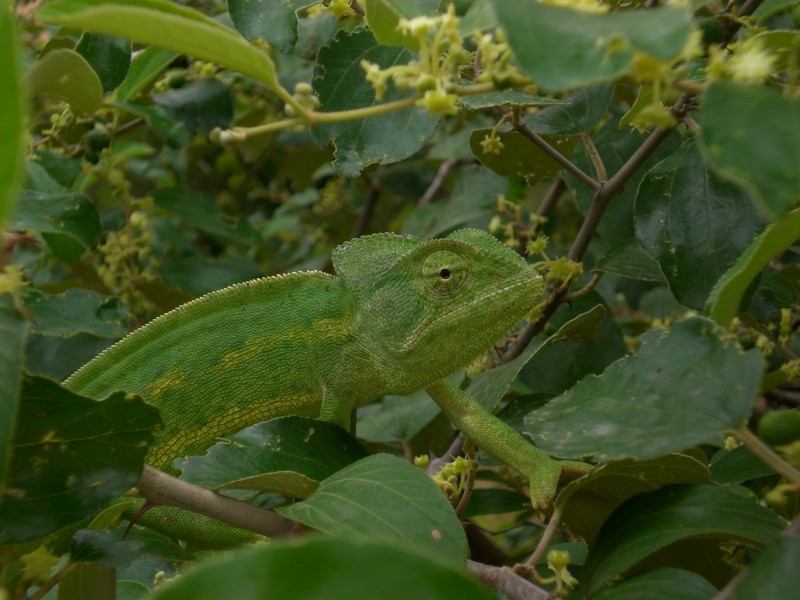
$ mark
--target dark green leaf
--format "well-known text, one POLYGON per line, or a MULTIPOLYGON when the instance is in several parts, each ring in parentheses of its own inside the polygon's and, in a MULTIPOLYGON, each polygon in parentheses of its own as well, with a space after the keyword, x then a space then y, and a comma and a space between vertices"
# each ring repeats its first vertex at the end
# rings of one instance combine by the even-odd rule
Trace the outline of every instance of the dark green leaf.
POLYGON ((26 290, 24 302, 26 308, 33 318, 35 324, 32 332, 53 336, 68 337, 80 333, 86 333, 105 338, 118 339, 127 333, 127 312, 117 297, 104 296, 93 291, 72 287, 62 294, 54 296, 49 296, 35 289, 26 290))
MULTIPOLYGON (((335 166, 343 175, 356 176, 366 166, 373 163, 390 164, 407 158, 419 150, 434 133, 438 119, 430 116, 425 109, 414 106, 373 117, 321 125, 311 131, 320 147, 332 140, 335 145, 335 166)), ((376 101, 374 90, 367 80, 359 61, 366 60, 383 68, 408 61, 413 57, 408 50, 380 45, 369 30, 361 28, 351 32, 340 30, 331 42, 319 50, 313 83, 324 112, 341 111, 367 107, 399 99, 403 96, 391 86, 380 102, 376 101)))
POLYGON ((86 334, 77 334, 67 338, 56 337, 48 335, 32 334, 28 336, 25 355, 25 368, 28 373, 47 376, 59 381, 63 380, 72 373, 107 348, 113 343, 113 339, 86 334))
MULTIPOLYGON (((35 156, 35 162, 28 163, 28 167, 36 165, 42 167, 49 177, 63 188, 70 188, 73 184, 81 171, 81 162, 65 155, 47 151, 39 151, 35 156)), ((30 186, 37 190, 35 186, 30 186)))
POLYGON ((0 490, 2 490, 7 479, 18 406, 18 398, 22 371, 24 342, 28 323, 14 306, 14 299, 10 294, 2 293, 0 297, 0 338, 3 342, 0 346, 0 490))
POLYGON ((716 596, 718 590, 707 580, 700 575, 690 571, 674 568, 664 567, 641 574, 608 588, 602 589, 593 596, 593 600, 627 600, 653 598, 664 598, 668 596, 671 600, 709 600, 716 596))
POLYGON ((131 60, 131 42, 125 39, 94 34, 88 32, 83 34, 75 50, 83 56, 99 77, 104 91, 108 92, 113 90, 122 83, 129 69, 131 60))
POLYGON ((351 463, 366 456, 366 452, 360 444, 339 426, 309 418, 294 416, 275 419, 248 427, 212 447, 205 456, 191 457, 177 461, 174 466, 182 471, 182 479, 208 487, 242 489, 277 492, 289 496, 305 498, 314 490, 319 482, 351 463))
POLYGON ((0 111, 0 129, 3 133, 0 139, 0 225, 5 224, 11 215, 18 196, 18 187, 23 169, 23 159, 26 142, 24 119, 26 113, 19 67, 19 53, 15 28, 15 17, 10 10, 0 10, 0 79, 3 83, 3 105, 0 111))
POLYGON ((120 541, 115 534, 107 530, 101 531, 90 529, 81 529, 74 534, 70 546, 70 559, 75 562, 89 562, 99 565, 114 567, 122 567, 140 559, 144 544, 137 541, 120 541))
POLYGON ((263 40, 284 54, 291 53, 294 49, 298 35, 298 28, 297 11, 310 5, 315 4, 315 0, 228 0, 227 4, 231 19, 239 32, 249 40, 263 40))
POLYGON ((721 176, 745 187, 760 201, 762 210, 771 218, 780 216, 795 206, 800 196, 800 171, 797 167, 796 157, 800 154, 800 101, 787 99, 779 92, 764 86, 748 86, 729 83, 714 83, 706 90, 700 137, 700 147, 709 166, 721 176), (748 151, 742 152, 742 141, 747 139, 748 151))
POLYGON ((253 261, 241 256, 232 256, 228 259, 218 260, 200 256, 190 258, 180 259, 166 259, 162 265, 160 271, 166 282, 170 287, 178 289, 196 297, 238 283, 259 277, 263 274, 258 266, 253 261))
POLYGON ((709 470, 705 465, 692 457, 681 454, 671 454, 640 462, 629 460, 601 465, 585 476, 569 484, 558 496, 556 502, 558 506, 563 506, 563 519, 573 533, 592 546, 600 529, 607 519, 622 503, 636 495, 654 490, 669 484, 682 483, 706 483, 710 481, 709 470))
POLYGON ((134 58, 124 80, 120 85, 117 91, 116 98, 118 102, 130 101, 148 86, 155 81, 162 71, 179 55, 175 51, 154 47, 148 47, 134 58))
POLYGON ((135 102, 119 102, 115 105, 138 116, 145 118, 155 133, 165 141, 170 147, 177 148, 184 144, 187 138, 187 132, 185 124, 181 121, 177 120, 173 111, 165 106, 161 106, 157 105, 153 106, 135 102))
MULTIPOLYGON (((635 237, 633 216, 634 202, 638 185, 648 170, 660 160, 674 153, 680 145, 680 135, 674 131, 633 174, 626 182, 622 191, 614 196, 613 202, 609 204, 598 227, 598 231, 603 239, 613 248, 626 243, 635 237)), ((620 129, 613 118, 591 136, 608 174, 616 173, 641 145, 647 136, 630 128, 620 129)), ((575 198, 581 211, 585 214, 591 205, 594 192, 578 181, 572 175, 566 174, 565 178, 571 188, 575 190, 575 198)), ((573 160, 585 173, 594 174, 594 168, 581 143, 576 149, 573 160)))
POLYGON ((252 45, 235 32, 195 10, 164 0, 93 0, 87 3, 80 0, 58 0, 41 7, 35 15, 39 20, 114 36, 126 37, 138 42, 161 47, 213 62, 248 75, 274 89, 278 87, 274 65, 268 54, 252 45))
POLYGON ((755 239, 717 282, 709 295, 705 311, 709 318, 726 327, 739 311, 741 301, 753 281, 775 256, 789 248, 796 240, 800 239, 800 208, 785 214, 775 222, 766 227, 762 233, 755 239))
POLYGON ((409 396, 388 396, 383 399, 380 409, 369 416, 359 420, 357 431, 358 437, 368 442, 379 443, 391 443, 411 440, 441 412, 438 406, 425 392, 421 391, 409 396))
POLYGON ((92 113, 101 107, 103 102, 103 88, 100 79, 87 61, 79 53, 66 49, 55 49, 48 53, 29 69, 25 78, 29 95, 36 95, 41 94, 54 96, 68 102, 77 113, 92 113))
POLYGON ((217 127, 224 128, 229 126, 233 117, 233 102, 230 90, 227 86, 217 79, 202 79, 178 89, 152 96, 152 100, 156 105, 165 106, 172 109, 177 117, 190 130, 199 130, 207 133, 217 127))
POLYGON ((3 510, 0 514, 0 543, 16 542, 35 538, 87 517, 136 483, 140 475, 146 452, 160 421, 157 409, 143 402, 139 397, 118 392, 99 402, 77 395, 46 378, 25 376, 17 421, 22 425, 16 431, 8 485, 3 491, 3 510))
POLYGON ((769 510, 748 499, 715 486, 702 485, 673 485, 634 497, 618 508, 603 527, 585 565, 585 585, 590 594, 595 592, 652 553, 676 541, 691 538, 731 539, 759 544, 768 544, 783 526, 783 521, 769 510))
POLYGON ((75 260, 87 249, 91 248, 100 238, 101 232, 99 216, 93 204, 85 195, 80 193, 58 192, 53 193, 32 191, 24 192, 15 217, 10 224, 13 229, 28 230, 50 234, 57 234, 46 239, 54 253, 67 262, 75 260), (59 238, 66 238, 73 246, 67 247, 57 245, 59 238))
POLYGON ((600 259, 595 270, 606 272, 623 277, 646 281, 665 282, 664 278, 658 263, 646 252, 637 239, 631 238, 626 242, 622 242, 600 259))
POLYGON ((800 537, 796 534, 784 534, 768 546, 752 565, 749 570, 738 584, 732 597, 735 600, 771 600, 781 598, 791 598, 797 595, 798 587, 800 587, 800 572, 797 567, 800 556, 800 537))
POLYGON ((212 197, 206 195, 199 191, 186 187, 180 188, 170 187, 157 190, 151 194, 156 205, 179 216, 194 226, 208 232, 227 237, 236 237, 236 232, 223 221, 222 212, 212 197))
POLYGON ((701 310, 714 284, 749 244, 763 225, 758 213, 749 196, 740 187, 721 181, 706 170, 694 145, 690 143, 683 146, 674 154, 655 165, 645 176, 639 186, 634 209, 634 219, 637 238, 649 255, 659 262, 662 271, 676 299, 686 306, 701 310))
POLYGON ((723 330, 707 319, 697 317, 675 323, 668 329, 651 330, 639 338, 641 343, 638 353, 610 365, 600 376, 586 377, 564 394, 528 417, 526 430, 543 449, 552 454, 565 457, 593 456, 600 461, 617 460, 624 458, 648 459, 718 438, 728 429, 740 427, 750 413, 759 388, 763 358, 759 351, 742 352, 723 330))
POLYGON ((283 515, 328 534, 353 539, 361 538, 376 539, 404 546, 429 556, 435 556, 462 566, 468 552, 465 534, 447 499, 432 480, 420 469, 401 459, 383 454, 377 454, 350 465, 324 481, 308 499, 278 510, 283 515))
POLYGON ((398 25, 401 19, 410 20, 415 17, 422 16, 434 16, 437 11, 438 2, 434 0, 365 0, 364 5, 367 23, 379 42, 388 46, 401 46, 416 52, 419 48, 419 42, 416 36, 399 30, 398 25))
MULTIPOLYGON (((540 148, 518 131, 498 131, 493 133, 492 128, 474 130, 470 136, 470 147, 474 156, 486 166, 501 175, 523 175, 532 181, 543 181, 554 175, 561 169, 560 165, 540 148), (498 153, 485 150, 481 143, 493 135, 503 144, 498 153)), ((560 138, 549 136, 544 136, 544 140, 566 157, 570 157, 577 141, 576 137, 560 138)))
POLYGON ((676 59, 689 39, 691 14, 688 10, 667 8, 643 11, 625 10, 596 14, 530 1, 521 5, 520 0, 493 0, 496 16, 521 67, 530 75, 537 86, 546 91, 556 92, 616 79, 627 70, 637 50, 662 60, 676 59))
POLYGON ((584 133, 590 133, 605 115, 614 90, 614 85, 599 85, 581 90, 569 96, 564 103, 542 109, 524 121, 536 132, 542 135, 569 136, 584 133))
POLYGON ((513 512, 518 512, 531 509, 530 499, 523 494, 508 489, 492 488, 485 489, 475 489, 472 493, 469 503, 463 517, 468 518, 485 515, 492 515, 513 512))
POLYGON ((713 481, 719 484, 736 484, 774 474, 773 470, 751 452, 747 446, 741 445, 731 451, 720 449, 711 460, 710 468, 713 481))
POLYGON ((490 600, 495 597, 466 576, 462 569, 453 569, 452 565, 415 552, 410 547, 373 541, 307 536, 298 540, 275 542, 217 561, 208 562, 162 587, 153 595, 153 600, 216 600, 231 595, 231 581, 236 581, 236 597, 243 598, 348 598, 363 600, 403 600, 413 594, 414 600, 440 600, 444 598, 457 598, 461 600, 490 600))
POLYGON ((479 110, 501 106, 514 107, 545 106, 566 104, 564 101, 530 94, 517 90, 498 90, 480 94, 460 96, 459 102, 469 110, 479 110))

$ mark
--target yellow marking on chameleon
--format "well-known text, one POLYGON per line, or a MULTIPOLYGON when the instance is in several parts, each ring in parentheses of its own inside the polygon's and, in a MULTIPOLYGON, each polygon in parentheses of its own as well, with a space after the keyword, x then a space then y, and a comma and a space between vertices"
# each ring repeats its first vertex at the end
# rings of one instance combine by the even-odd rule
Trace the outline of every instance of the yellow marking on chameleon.
POLYGON ((191 429, 185 427, 162 441, 157 435, 147 455, 147 462, 155 467, 169 471, 174 458, 191 455, 202 454, 220 438, 237 432, 249 425, 281 416, 292 415, 314 417, 319 415, 321 399, 310 394, 295 394, 278 398, 266 398, 261 402, 242 407, 233 407, 215 416, 215 418, 202 426, 191 429))
POLYGON ((220 359, 216 366, 217 371, 223 371, 253 362, 266 347, 275 347, 284 342, 313 344, 318 343, 321 337, 333 343, 350 339, 356 334, 353 327, 342 327, 345 323, 340 317, 319 320, 310 325, 301 325, 290 328, 282 332, 265 336, 256 336, 250 340, 241 348, 227 352, 220 359))
POLYGON ((172 367, 161 376, 150 383, 147 387, 145 397, 157 397, 169 390, 184 387, 187 377, 186 373, 179 367, 172 367))

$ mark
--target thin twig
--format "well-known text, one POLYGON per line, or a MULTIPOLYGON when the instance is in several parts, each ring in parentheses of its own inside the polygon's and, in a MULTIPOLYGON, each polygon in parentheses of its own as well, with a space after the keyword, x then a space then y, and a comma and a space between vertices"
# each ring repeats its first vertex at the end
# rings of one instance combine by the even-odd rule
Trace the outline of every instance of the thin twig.
POLYGON ((442 187, 447 176, 452 169, 460 163, 460 158, 452 157, 443 162, 440 166, 435 177, 425 192, 420 198, 417 203, 417 207, 427 206, 442 187))
POLYGON ((591 292, 603 277, 604 273, 603 271, 596 271, 589 282, 584 286, 578 290, 568 293, 563 296, 563 302, 569 302, 575 300, 591 292))
POLYGON ((369 225, 381 189, 381 185, 377 175, 370 180, 369 189, 365 199, 357 221, 351 234, 351 239, 361 237, 366 231, 369 225))
POLYGON ((601 183, 605 182, 608 179, 605 167, 596 147, 588 133, 582 132, 580 134, 580 138, 593 165, 597 179, 601 183))
POLYGON ((137 485, 140 494, 148 500, 159 505, 173 506, 222 521, 241 528, 270 537, 288 536, 295 530, 294 522, 273 512, 227 497, 217 494, 211 490, 176 479, 152 467, 146 465, 137 485))
POLYGON ((727 432, 732 436, 748 447, 751 452, 756 455, 759 459, 792 484, 800 486, 800 472, 774 452, 770 447, 748 429, 744 427, 727 432))
POLYGON ((520 121, 514 124, 514 129, 526 137, 538 147, 546 154, 590 189, 597 192, 602 185, 584 172, 571 161, 564 156, 549 144, 522 121, 520 121))
POLYGON ((552 211, 558 200, 566 189, 566 183, 559 173, 553 180, 550 186, 544 195, 541 202, 534 213, 539 217, 547 217, 552 211))
POLYGON ((487 586, 501 591, 511 600, 548 600, 551 596, 547 591, 535 585, 517 574, 509 567, 496 567, 468 560, 467 564, 469 572, 487 586))
POLYGON ((727 46, 736 34, 743 24, 738 20, 750 15, 762 4, 763 0, 746 0, 742 5, 736 14, 736 18, 727 22, 723 27, 723 33, 721 45, 723 47, 727 46))
MULTIPOLYGON (((473 492, 475 480, 475 468, 469 468, 467 475, 467 481, 461 497, 455 509, 456 514, 460 519, 468 506, 473 492)), ((475 461, 475 449, 474 444, 469 444, 466 459, 475 461)))
POLYGON ((356 0, 350 0, 349 4, 351 9, 356 13, 363 17, 366 15, 364 7, 356 0))
POLYGON ((525 563, 525 567, 531 571, 533 571, 549 545, 560 523, 563 512, 563 505, 557 505, 554 509, 553 513, 547 526, 541 536, 536 548, 530 557, 525 563))
POLYGON ((56 585, 77 567, 80 563, 69 563, 54 575, 33 594, 30 596, 29 600, 40 600, 56 585))

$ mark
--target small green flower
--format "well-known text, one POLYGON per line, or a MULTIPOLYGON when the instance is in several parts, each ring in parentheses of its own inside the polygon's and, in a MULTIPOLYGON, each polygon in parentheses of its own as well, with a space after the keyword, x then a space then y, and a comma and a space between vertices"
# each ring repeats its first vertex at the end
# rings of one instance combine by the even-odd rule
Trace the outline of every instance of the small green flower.
POLYGON ((479 142, 482 148, 484 154, 490 154, 490 153, 499 155, 504 147, 504 145, 500 139, 494 135, 493 131, 491 135, 485 135, 483 141, 479 142))
POLYGON ((448 114, 453 115, 457 114, 458 110, 456 103, 458 98, 455 94, 450 94, 438 89, 430 90, 425 93, 424 97, 416 102, 417 105, 425 107, 431 116, 436 116, 442 114, 448 114))

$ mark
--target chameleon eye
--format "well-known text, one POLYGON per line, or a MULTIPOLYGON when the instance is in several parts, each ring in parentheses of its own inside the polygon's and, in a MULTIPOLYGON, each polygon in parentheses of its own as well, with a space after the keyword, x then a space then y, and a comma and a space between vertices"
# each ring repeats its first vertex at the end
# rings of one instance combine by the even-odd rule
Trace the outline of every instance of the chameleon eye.
POLYGON ((421 265, 421 277, 423 288, 433 296, 442 297, 448 296, 456 292, 469 278, 469 267, 467 261, 460 254, 447 250, 434 251, 424 259, 421 265))

